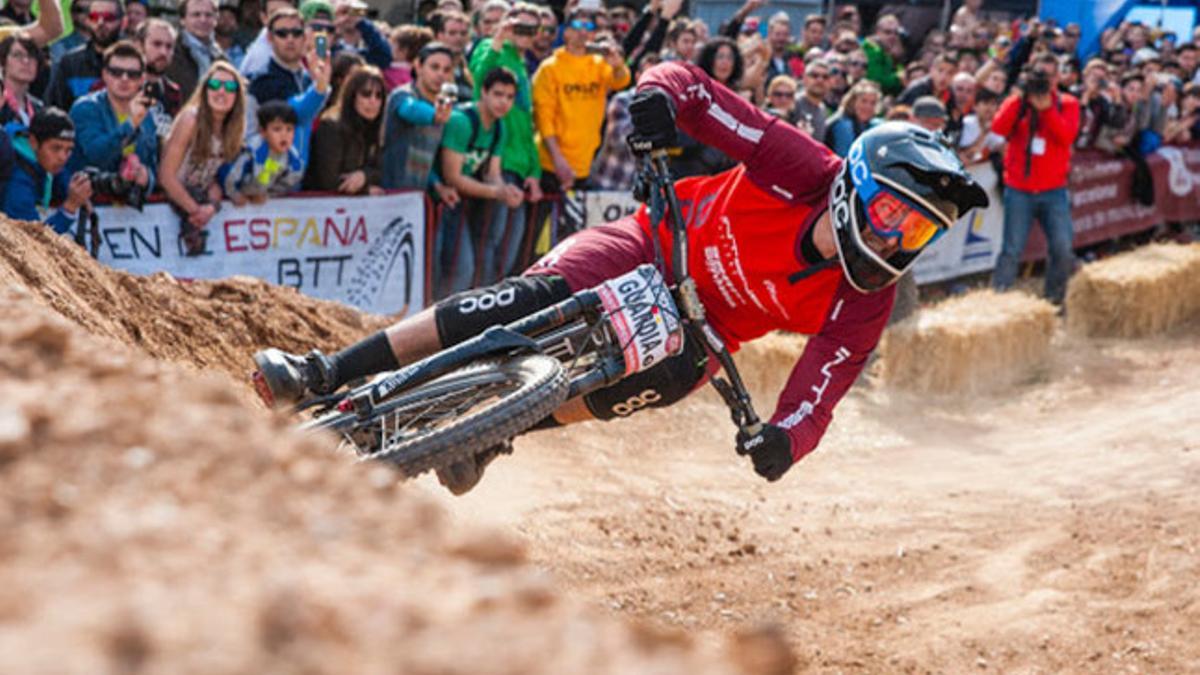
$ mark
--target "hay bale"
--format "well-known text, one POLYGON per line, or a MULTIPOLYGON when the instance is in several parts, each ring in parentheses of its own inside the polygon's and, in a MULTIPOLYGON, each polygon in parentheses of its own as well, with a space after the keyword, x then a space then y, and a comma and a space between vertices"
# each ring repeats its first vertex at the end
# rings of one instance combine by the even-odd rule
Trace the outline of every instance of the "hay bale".
POLYGON ((994 389, 1025 377, 1047 357, 1056 324, 1056 309, 1047 302, 1019 292, 1000 293, 984 290, 953 298, 929 308, 887 330, 879 348, 881 378, 884 383, 907 390, 930 393, 956 393, 994 389))
POLYGON ((1161 333, 1200 315, 1200 245, 1157 244, 1144 247, 1085 266, 1070 282, 1066 299, 1068 330, 1076 334, 1093 337, 1141 337, 1161 333))

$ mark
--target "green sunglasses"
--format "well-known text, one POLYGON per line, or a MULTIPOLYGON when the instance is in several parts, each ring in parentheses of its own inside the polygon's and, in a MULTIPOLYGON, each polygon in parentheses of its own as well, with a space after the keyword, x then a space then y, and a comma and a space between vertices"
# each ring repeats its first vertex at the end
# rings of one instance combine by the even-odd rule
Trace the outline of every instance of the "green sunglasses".
POLYGON ((231 93, 236 93, 239 88, 238 82, 234 80, 221 80, 213 78, 208 80, 206 84, 208 89, 212 91, 218 91, 223 87, 226 92, 231 93))

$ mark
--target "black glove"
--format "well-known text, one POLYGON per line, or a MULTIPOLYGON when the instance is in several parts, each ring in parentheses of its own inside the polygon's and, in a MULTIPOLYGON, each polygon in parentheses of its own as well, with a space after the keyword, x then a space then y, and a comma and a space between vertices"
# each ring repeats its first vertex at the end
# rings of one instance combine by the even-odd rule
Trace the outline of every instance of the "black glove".
POLYGON ((656 89, 648 89, 636 93, 629 107, 634 130, 629 139, 629 145, 636 153, 644 153, 677 146, 675 116, 671 100, 664 92, 656 89))
POLYGON ((737 437, 737 450, 740 455, 750 454, 756 473, 770 481, 774 482, 783 476, 793 463, 793 459, 790 438, 782 428, 769 424, 764 424, 760 432, 752 436, 740 430, 737 437))

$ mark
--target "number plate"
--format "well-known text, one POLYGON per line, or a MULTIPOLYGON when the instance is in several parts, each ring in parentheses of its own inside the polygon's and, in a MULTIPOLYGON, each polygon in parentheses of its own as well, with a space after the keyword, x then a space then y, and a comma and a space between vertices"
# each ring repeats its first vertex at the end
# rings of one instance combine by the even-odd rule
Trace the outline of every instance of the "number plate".
POLYGON ((647 369, 682 350, 684 337, 678 311, 667 287, 658 271, 651 265, 645 264, 622 276, 605 282, 596 288, 619 344, 623 351, 627 375, 647 369))

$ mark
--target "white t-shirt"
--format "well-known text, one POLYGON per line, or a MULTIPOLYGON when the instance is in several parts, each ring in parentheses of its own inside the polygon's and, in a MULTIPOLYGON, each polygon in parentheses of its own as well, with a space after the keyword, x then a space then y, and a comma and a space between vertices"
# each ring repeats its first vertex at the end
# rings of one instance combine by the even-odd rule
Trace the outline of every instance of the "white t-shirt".
MULTIPOLYGON (((963 120, 963 128, 960 136, 959 147, 964 148, 969 147, 977 142, 981 133, 983 133, 977 116, 973 114, 966 116, 963 120)), ((1000 148, 1004 142, 1004 137, 994 133, 989 130, 985 142, 985 147, 990 150, 994 150, 1000 148)))

